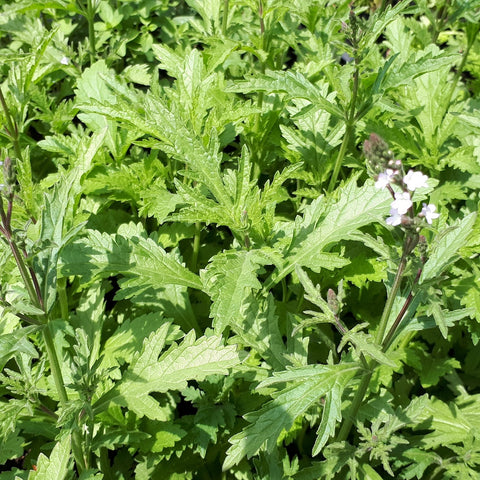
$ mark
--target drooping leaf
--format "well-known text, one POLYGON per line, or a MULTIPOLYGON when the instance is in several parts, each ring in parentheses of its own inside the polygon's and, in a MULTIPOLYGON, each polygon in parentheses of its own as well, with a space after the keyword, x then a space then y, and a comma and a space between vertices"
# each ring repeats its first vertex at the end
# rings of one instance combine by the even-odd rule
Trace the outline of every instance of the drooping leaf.
POLYGON ((159 287, 167 284, 182 285, 188 287, 202 289, 202 284, 198 276, 191 272, 179 263, 175 256, 166 252, 163 248, 151 239, 136 236, 128 238, 120 234, 114 235, 103 234, 90 229, 88 238, 75 241, 62 252, 62 274, 67 275, 79 275, 89 280, 96 275, 109 276, 121 273, 127 276, 129 280, 126 286, 135 287, 141 291, 150 287, 159 287))
MULTIPOLYGON (((292 425, 295 419, 334 388, 338 384, 344 387, 348 382, 358 371, 358 365, 345 362, 337 365, 312 365, 305 367, 295 368, 279 373, 260 383, 258 388, 266 387, 279 383, 287 383, 287 386, 274 395, 273 399, 257 412, 249 413, 244 417, 251 423, 243 431, 233 436, 230 440, 231 446, 227 452, 227 456, 222 469, 227 470, 235 465, 245 456, 249 458, 257 453, 260 448, 264 447, 268 452, 274 448, 278 437, 284 429, 288 430, 292 425)), ((324 421, 332 423, 327 416, 324 421)))

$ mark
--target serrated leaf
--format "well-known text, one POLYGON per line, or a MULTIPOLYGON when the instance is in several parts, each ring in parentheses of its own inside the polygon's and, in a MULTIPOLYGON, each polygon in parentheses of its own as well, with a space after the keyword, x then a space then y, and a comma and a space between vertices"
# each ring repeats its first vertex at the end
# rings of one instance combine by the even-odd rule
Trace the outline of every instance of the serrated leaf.
POLYGON ((457 253, 460 248, 465 246, 467 240, 472 231, 476 217, 473 213, 468 215, 459 222, 451 226, 449 230, 441 236, 439 240, 434 244, 434 248, 424 266, 419 282, 421 284, 438 276, 443 272, 446 267, 455 261, 457 257, 457 253))
POLYGON ((158 358, 165 344, 169 324, 165 324, 144 341, 143 349, 125 373, 122 381, 96 403, 94 407, 97 411, 101 411, 112 401, 117 404, 128 407, 138 415, 153 419, 160 419, 164 416, 155 400, 150 396, 150 392, 166 392, 170 390, 179 390, 187 387, 187 381, 193 379, 200 381, 209 375, 216 374, 227 375, 228 369, 241 362, 235 346, 223 346, 221 336, 202 337, 195 341, 195 335, 193 331, 186 335, 182 343, 178 345, 174 344, 163 354, 158 358))
POLYGON ((37 327, 31 326, 32 327, 19 328, 10 333, 0 335, 0 366, 2 369, 5 364, 11 357, 17 353, 21 353, 33 358, 38 358, 38 353, 33 345, 29 340, 27 336, 34 331, 35 331, 37 327))
POLYGON ((77 240, 62 251, 62 266, 61 270, 64 275, 79 275, 89 279, 97 275, 108 276, 121 273, 128 277, 125 286, 134 287, 140 290, 171 284, 201 289, 202 284, 198 276, 180 264, 175 256, 165 251, 162 247, 152 240, 135 236, 128 238, 120 234, 111 235, 90 230, 88 239, 77 240))
POLYGON ((238 337, 234 337, 232 341, 249 347, 255 350, 265 362, 275 370, 281 370, 285 368, 288 363, 286 357, 289 353, 284 344, 281 333, 279 329, 279 319, 275 312, 275 304, 272 294, 265 299, 258 299, 252 294, 245 301, 242 305, 239 313, 230 325, 232 329, 238 337))
POLYGON ((314 456, 318 455, 326 444, 329 438, 335 434, 335 429, 337 422, 341 421, 342 416, 341 413, 341 398, 343 391, 344 385, 335 384, 331 390, 325 395, 321 421, 316 433, 317 437, 312 450, 312 455, 314 456))
POLYGON ((430 432, 422 435, 422 448, 428 450, 441 446, 451 445, 463 442, 467 440, 469 435, 472 430, 477 431, 480 427, 480 419, 477 410, 471 405, 476 405, 479 399, 478 395, 470 396, 467 395, 459 400, 458 405, 454 402, 446 403, 437 398, 433 397, 423 406, 416 424, 413 430, 429 430, 430 432))
POLYGON ((325 200, 320 198, 305 209, 303 221, 298 222, 295 230, 293 242, 288 249, 286 261, 281 269, 273 275, 273 282, 276 283, 293 271, 296 265, 311 268, 317 272, 323 265, 316 262, 316 257, 327 247, 334 242, 348 239, 361 227, 375 221, 380 221, 388 211, 392 199, 387 192, 375 188, 371 181, 360 187, 356 186, 356 178, 351 178, 339 191, 339 200, 325 200))
POLYGON ((369 356, 374 359, 380 364, 386 365, 396 369, 397 363, 392 360, 384 353, 383 353, 381 348, 375 344, 371 335, 364 332, 359 332, 347 331, 342 338, 342 343, 349 341, 355 346, 359 353, 369 356))
POLYGON ((308 100, 338 118, 343 118, 344 114, 341 109, 326 98, 322 93, 322 89, 312 83, 300 72, 289 71, 270 71, 263 75, 251 79, 240 81, 236 80, 234 84, 227 86, 226 91, 230 92, 253 93, 263 92, 272 93, 284 93, 288 99, 299 98, 308 100))
POLYGON ((268 265, 272 261, 260 250, 251 250, 249 251, 228 251, 215 255, 205 270, 201 272, 201 276, 205 290, 211 297, 213 301, 211 313, 215 330, 220 334, 227 326, 233 324, 238 316, 244 301, 250 293, 260 290, 261 286, 257 276, 263 265, 268 265))
POLYGON ((349 363, 334 365, 312 365, 307 367, 293 368, 284 372, 277 373, 272 377, 260 383, 258 388, 286 382, 287 386, 274 395, 274 399, 270 401, 259 411, 247 414, 245 418, 251 423, 243 431, 233 436, 229 441, 232 445, 227 452, 227 457, 223 465, 223 470, 228 470, 238 463, 245 456, 249 458, 257 453, 259 449, 264 447, 268 453, 275 447, 278 436, 284 429, 288 430, 292 425, 295 419, 326 394, 337 384, 346 385, 349 381, 358 371, 358 365, 349 363))
POLYGON ((28 480, 63 480, 66 476, 68 472, 68 467, 70 460, 70 436, 65 436, 61 441, 57 442, 48 459, 44 454, 40 454, 37 461, 37 470, 29 472, 28 480))

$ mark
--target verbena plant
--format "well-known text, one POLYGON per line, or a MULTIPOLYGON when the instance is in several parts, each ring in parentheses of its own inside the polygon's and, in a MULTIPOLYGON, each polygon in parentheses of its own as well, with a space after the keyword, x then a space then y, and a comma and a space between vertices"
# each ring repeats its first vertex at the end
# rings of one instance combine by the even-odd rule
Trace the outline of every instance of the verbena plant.
POLYGON ((480 2, 472 0, 369 2, 290 0, 141 0, 26 0, 1 3, 0 36, 2 186, 0 200, 1 269, 0 276, 0 426, 0 479, 366 479, 477 479, 480 466, 480 311, 478 206, 480 169, 480 2))

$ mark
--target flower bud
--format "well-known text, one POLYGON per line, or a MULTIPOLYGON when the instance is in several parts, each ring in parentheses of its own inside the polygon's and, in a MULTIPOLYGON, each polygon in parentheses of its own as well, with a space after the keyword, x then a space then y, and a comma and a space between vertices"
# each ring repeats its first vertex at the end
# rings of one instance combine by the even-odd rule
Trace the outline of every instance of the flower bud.
POLYGON ((369 139, 364 142, 364 153, 370 166, 375 174, 386 171, 386 169, 392 166, 395 161, 393 157, 393 152, 390 150, 388 145, 381 137, 374 133, 372 133, 369 138, 369 139))
POLYGON ((337 296, 333 289, 329 288, 327 292, 327 302, 331 311, 336 315, 339 313, 339 306, 340 308, 339 302, 337 298, 337 296))

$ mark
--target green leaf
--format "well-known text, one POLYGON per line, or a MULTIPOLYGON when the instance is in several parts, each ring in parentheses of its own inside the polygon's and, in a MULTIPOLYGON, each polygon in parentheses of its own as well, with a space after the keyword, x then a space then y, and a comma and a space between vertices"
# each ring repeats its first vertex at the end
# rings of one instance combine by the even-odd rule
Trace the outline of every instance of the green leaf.
POLYGON ((78 275, 84 277, 86 281, 97 275, 108 276, 122 273, 129 279, 124 283, 124 287, 134 287, 141 291, 151 287, 156 288, 171 284, 200 289, 203 287, 199 277, 180 264, 176 257, 172 254, 167 252, 152 239, 135 236, 127 237, 120 234, 111 235, 90 230, 88 238, 75 241, 62 251, 62 275, 78 275))
POLYGON ((344 113, 323 94, 323 87, 312 84, 301 72, 293 72, 289 70, 287 71, 269 71, 265 74, 251 79, 240 81, 236 80, 234 84, 227 85, 226 92, 253 93, 263 92, 270 93, 285 93, 287 99, 301 98, 309 101, 336 117, 340 119, 344 117, 344 113))
POLYGON ((317 437, 312 450, 312 456, 318 455, 326 444, 330 437, 334 436, 336 424, 341 421, 342 417, 341 412, 341 397, 345 386, 338 383, 336 383, 329 392, 326 393, 324 400, 324 404, 321 421, 316 433, 317 437))
MULTIPOLYGON (((322 262, 321 252, 333 243, 348 239, 361 227, 375 221, 380 221, 388 212, 391 199, 387 191, 376 189, 372 182, 368 182, 361 187, 356 186, 356 178, 354 177, 347 182, 338 192, 338 200, 319 198, 305 208, 303 219, 298 219, 293 236, 293 241, 285 253, 286 259, 279 271, 274 273, 272 283, 277 283, 294 270, 296 265, 307 267, 318 273, 321 268, 328 268, 322 262)), ((268 282, 266 289, 272 285, 268 282)))
POLYGON ((0 438, 0 462, 3 466, 9 460, 13 460, 22 456, 24 452, 24 448, 25 438, 19 436, 18 432, 10 432, 7 434, 6 432, 2 432, 2 438, 0 438))
MULTIPOLYGON (((102 351, 103 357, 101 368, 108 368, 114 366, 122 365, 125 363, 131 363, 135 354, 142 349, 143 341, 160 328, 166 321, 161 314, 152 312, 132 319, 128 319, 120 325, 117 329, 106 341, 102 351)), ((172 326, 167 334, 167 341, 177 340, 180 335, 178 328, 172 326)))
POLYGON ((201 272, 201 276, 205 290, 211 297, 213 301, 211 309, 211 315, 216 332, 220 333, 228 326, 236 323, 236 319, 239 315, 244 300, 253 292, 260 290, 261 286, 257 276, 261 271, 262 266, 272 262, 261 250, 251 250, 249 251, 228 251, 215 255, 205 270, 201 272))
POLYGON ((22 353, 32 358, 38 358, 38 353, 33 344, 28 340, 28 335, 37 330, 37 327, 31 326, 29 327, 19 328, 10 333, 0 335, 0 366, 2 369, 8 360, 17 353, 22 353))
MULTIPOLYGON (((376 360, 380 364, 386 365, 395 368, 399 365, 388 357, 389 356, 382 352, 381 348, 375 344, 372 335, 361 332, 357 332, 352 330, 345 333, 342 338, 342 344, 348 341, 352 343, 358 351, 358 353, 362 353, 376 360)), ((360 325, 356 326, 360 328, 360 325)))
POLYGON ((57 442, 52 451, 48 459, 44 454, 40 454, 37 461, 37 470, 29 472, 28 480, 62 480, 67 477, 69 462, 70 464, 70 436, 65 436, 61 441, 57 442))
POLYGON ((236 317, 232 319, 231 327, 237 336, 232 341, 249 347, 255 350, 265 362, 275 370, 283 370, 288 363, 287 356, 290 352, 285 346, 279 327, 279 319, 275 312, 275 304, 272 294, 265 299, 257 299, 255 295, 251 294, 243 303, 236 317))
POLYGON ((472 213, 450 227, 445 232, 441 233, 433 245, 432 250, 429 254, 428 259, 424 266, 419 282, 421 284, 438 277, 448 266, 456 261, 458 250, 466 245, 467 240, 471 233, 476 219, 476 214, 472 213))
POLYGON ((451 445, 467 441, 469 435, 472 430, 477 431, 480 427, 480 417, 476 406, 479 399, 479 395, 469 396, 460 397, 459 401, 446 403, 437 398, 433 397, 424 405, 414 429, 415 430, 427 430, 430 432, 422 435, 422 448, 428 450, 443 446, 451 445))
POLYGON ((360 466, 358 479, 361 480, 383 480, 381 476, 368 464, 364 464, 360 466))
POLYGON ((95 411, 102 411, 111 401, 122 406, 126 406, 138 415, 153 419, 163 419, 164 415, 158 404, 150 394, 152 392, 166 392, 170 390, 179 390, 187 387, 187 381, 193 379, 200 381, 209 375, 216 374, 227 375, 228 369, 241 362, 235 346, 223 346, 221 337, 216 336, 202 337, 195 341, 195 335, 193 331, 186 335, 182 343, 178 345, 174 344, 163 354, 158 358, 165 344, 170 324, 166 323, 144 341, 142 350, 123 376, 123 380, 94 405, 95 411))
MULTIPOLYGON (((232 445, 227 452, 227 457, 223 465, 223 471, 228 470, 238 463, 244 457, 249 458, 256 454, 260 448, 265 447, 267 452, 272 451, 282 430, 291 428, 295 419, 302 414, 310 407, 338 385, 342 390, 349 381, 358 371, 358 365, 346 362, 338 365, 313 365, 306 367, 293 368, 284 372, 277 373, 259 384, 258 388, 266 387, 279 383, 287 383, 287 386, 275 394, 273 399, 257 412, 249 413, 244 417, 251 423, 243 431, 235 435, 229 440, 232 445)), ((332 422, 328 416, 324 419, 331 426, 332 422)), ((340 399, 335 397, 335 402, 340 399)), ((326 432, 330 428, 326 426, 326 432)))

